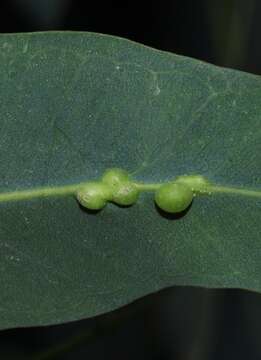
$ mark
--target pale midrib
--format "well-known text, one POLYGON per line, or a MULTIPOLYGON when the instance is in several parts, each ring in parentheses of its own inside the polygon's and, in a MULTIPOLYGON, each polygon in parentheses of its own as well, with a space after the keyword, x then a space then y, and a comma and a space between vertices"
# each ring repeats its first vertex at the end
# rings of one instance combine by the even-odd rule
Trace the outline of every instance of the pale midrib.
MULTIPOLYGON (((0 193, 0 203, 4 202, 17 201, 28 200, 36 198, 58 197, 63 196, 71 196, 76 195, 77 191, 85 186, 87 182, 75 184, 62 186, 37 188, 29 190, 23 190, 6 192, 0 193)), ((246 197, 261 198, 261 191, 225 186, 213 185, 209 185, 195 192, 197 196, 202 195, 228 194, 242 196, 246 197)), ((138 183, 134 183, 140 192, 147 191, 155 191, 161 187, 163 183, 146 184, 138 183)))
POLYGON ((85 183, 79 183, 81 184, 76 184, 63 186, 51 187, 36 188, 31 190, 25 190, 9 192, 0 193, 0 202, 2 202, 28 200, 35 198, 57 197, 62 196, 67 196, 74 195, 77 191, 78 189, 83 187, 85 183))

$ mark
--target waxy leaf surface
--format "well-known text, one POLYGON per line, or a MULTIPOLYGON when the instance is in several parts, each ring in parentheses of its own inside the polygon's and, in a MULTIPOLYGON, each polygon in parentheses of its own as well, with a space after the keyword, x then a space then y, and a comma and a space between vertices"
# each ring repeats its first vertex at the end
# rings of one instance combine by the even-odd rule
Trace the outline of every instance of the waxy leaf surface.
MULTIPOLYGON (((260 190, 261 176, 261 77, 218 67, 195 60, 152 49, 123 39, 95 34, 70 32, 0 35, 0 193, 45 187, 62 186, 99 178, 106 169, 113 167, 126 168, 134 180, 148 183, 165 182, 183 174, 201 174, 217 185, 260 190)), ((261 291, 261 198, 227 193, 196 197, 185 216, 167 216, 155 207, 152 193, 141 194, 137 204, 126 209, 110 203, 103 211, 93 214, 81 208, 73 196, 43 198, 0 203, 0 328, 60 323, 94 316, 117 308, 145 295, 173 285, 191 285, 207 287, 240 288, 261 291)))

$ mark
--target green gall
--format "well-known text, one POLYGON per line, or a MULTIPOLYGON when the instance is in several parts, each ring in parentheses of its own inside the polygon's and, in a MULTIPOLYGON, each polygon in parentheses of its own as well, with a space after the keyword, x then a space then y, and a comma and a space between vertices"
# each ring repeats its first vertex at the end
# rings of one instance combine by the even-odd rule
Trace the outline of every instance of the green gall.
POLYGON ((102 182, 107 184, 112 187, 117 187, 122 183, 126 182, 129 180, 129 176, 127 172, 124 170, 116 168, 114 168, 106 170, 102 177, 102 182))
POLYGON ((125 182, 120 185, 113 190, 112 201, 119 205, 125 206, 129 206, 135 203, 136 203, 137 200, 139 196, 139 192, 137 188, 133 183, 129 182, 125 182))
POLYGON ((193 197, 193 191, 185 184, 181 182, 174 182, 172 183, 168 183, 162 186, 156 191, 155 196, 155 201, 158 206, 163 210, 170 213, 178 213, 184 210, 189 206, 192 201, 193 197))
POLYGON ((102 177, 102 182, 111 188, 112 193, 112 197, 111 201, 119 205, 126 206, 132 205, 138 200, 139 192, 135 185, 129 181, 129 177, 128 173, 124 170, 116 168, 113 168, 106 171, 102 177))
POLYGON ((100 210, 106 205, 107 201, 111 199, 111 192, 107 185, 100 182, 91 182, 86 184, 83 188, 79 189, 76 194, 77 199, 81 205, 91 210, 100 210))
POLYGON ((182 183, 187 185, 193 192, 197 192, 204 193, 209 185, 210 185, 209 181, 203 176, 199 175, 182 175, 184 176, 180 176, 174 181, 177 183, 182 183))

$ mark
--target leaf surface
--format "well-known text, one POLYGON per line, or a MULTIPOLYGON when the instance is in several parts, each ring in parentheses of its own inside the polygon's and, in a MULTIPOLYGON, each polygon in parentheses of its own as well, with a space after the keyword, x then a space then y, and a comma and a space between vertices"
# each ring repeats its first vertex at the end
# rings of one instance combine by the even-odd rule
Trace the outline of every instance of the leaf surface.
MULTIPOLYGON (((0 192, 4 192, 66 185, 99 178, 107 168, 120 167, 130 172, 135 181, 149 182, 165 182, 179 175, 190 174, 204 175, 214 184, 260 191, 261 173, 261 77, 217 67, 195 60, 155 50, 123 39, 97 34, 68 32, 4 35, 0 36, 0 151, 0 192)), ((227 193, 197 197, 184 217, 167 216, 159 212, 154 205, 152 193, 144 193, 134 206, 125 209, 109 203, 101 212, 94 214, 82 209, 73 196, 40 198, 30 200, 0 203, 0 328, 52 324, 90 317, 115 309, 145 295, 173 285, 191 285, 209 287, 234 287, 261 291, 261 198, 227 193)))

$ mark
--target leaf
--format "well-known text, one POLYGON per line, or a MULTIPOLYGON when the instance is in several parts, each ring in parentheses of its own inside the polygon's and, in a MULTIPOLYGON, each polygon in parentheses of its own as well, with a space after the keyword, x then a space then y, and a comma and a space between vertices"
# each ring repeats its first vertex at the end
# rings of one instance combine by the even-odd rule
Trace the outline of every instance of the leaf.
POLYGON ((261 171, 261 77, 217 67, 195 60, 159 51, 122 39, 98 34, 59 32, 47 33, 1 35, 0 40, 0 123, 1 129, 0 150, 0 193, 65 186, 99 178, 106 169, 113 167, 123 168, 132 174, 134 180, 146 183, 165 182, 183 174, 197 174, 205 176, 215 185, 244 189, 241 193, 222 192, 209 196, 196 197, 190 209, 181 217, 164 215, 155 208, 151 192, 143 193, 136 205, 126 208, 110 204, 100 212, 93 214, 80 207, 74 196, 34 198, 30 200, 0 202, 0 328, 54 324, 94 316, 117 308, 145 295, 173 285, 240 288, 261 291, 261 199, 260 195, 261 171), (249 190, 256 190, 257 196, 247 196, 249 190))

